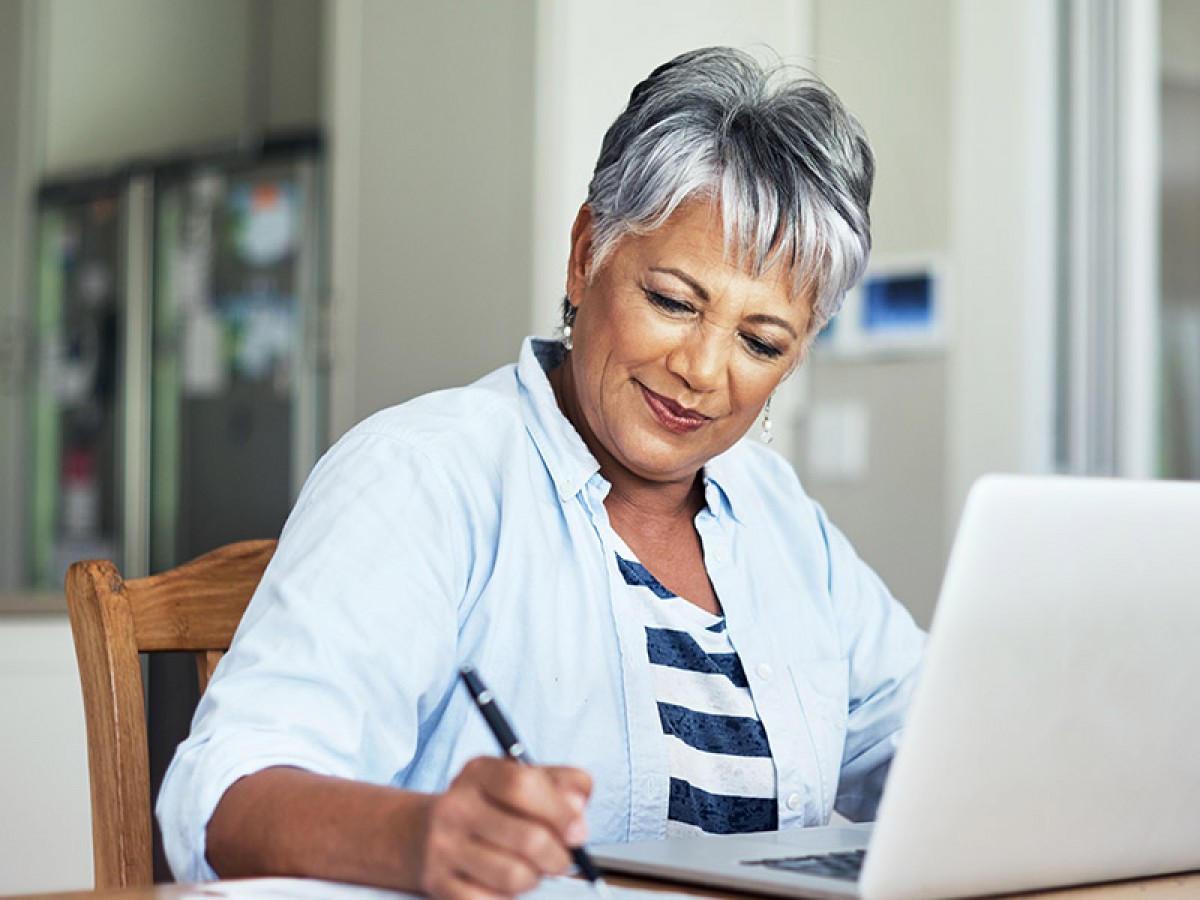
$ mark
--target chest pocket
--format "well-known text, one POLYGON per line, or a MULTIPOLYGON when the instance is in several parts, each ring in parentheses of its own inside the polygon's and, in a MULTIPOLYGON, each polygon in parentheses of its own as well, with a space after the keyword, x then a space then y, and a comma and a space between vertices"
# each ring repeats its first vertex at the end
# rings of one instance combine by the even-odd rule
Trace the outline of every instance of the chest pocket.
POLYGON ((827 659, 790 663, 789 669, 800 704, 819 769, 821 792, 820 804, 826 819, 832 811, 844 751, 848 713, 848 659, 827 659))

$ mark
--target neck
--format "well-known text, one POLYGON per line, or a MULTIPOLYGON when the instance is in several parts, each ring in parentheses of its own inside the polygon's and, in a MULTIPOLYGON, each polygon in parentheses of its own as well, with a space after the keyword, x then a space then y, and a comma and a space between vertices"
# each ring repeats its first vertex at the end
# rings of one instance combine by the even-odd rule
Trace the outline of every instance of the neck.
POLYGON ((703 481, 698 472, 688 483, 662 483, 634 480, 623 483, 609 479, 613 484, 605 503, 612 521, 637 521, 644 528, 654 530, 658 527, 672 528, 685 521, 690 525, 704 505, 703 481))

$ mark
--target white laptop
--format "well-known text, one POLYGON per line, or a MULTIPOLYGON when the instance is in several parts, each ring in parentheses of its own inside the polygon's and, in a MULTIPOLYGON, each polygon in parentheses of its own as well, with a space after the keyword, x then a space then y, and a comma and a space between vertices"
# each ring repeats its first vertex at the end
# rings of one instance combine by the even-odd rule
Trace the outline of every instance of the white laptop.
POLYGON ((987 475, 970 492, 946 573, 919 684, 874 826, 816 828, 749 836, 706 836, 591 848, 598 865, 607 870, 777 895, 806 897, 941 898, 1010 892, 1200 869, 1200 483, 987 475), (804 856, 866 849, 860 874, 815 875, 804 856))

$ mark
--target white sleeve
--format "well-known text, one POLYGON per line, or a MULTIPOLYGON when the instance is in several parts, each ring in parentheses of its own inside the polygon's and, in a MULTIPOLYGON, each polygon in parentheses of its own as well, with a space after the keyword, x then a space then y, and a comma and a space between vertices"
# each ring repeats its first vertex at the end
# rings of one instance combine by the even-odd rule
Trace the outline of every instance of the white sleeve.
POLYGON ((463 495, 425 454, 406 447, 395 436, 356 431, 345 437, 322 460, 309 479, 284 530, 277 551, 234 639, 197 711, 190 737, 181 745, 164 780, 157 808, 170 867, 180 880, 193 881, 216 877, 205 857, 206 825, 225 790, 238 778, 270 766, 289 765, 327 774, 386 784, 415 757, 421 723, 453 679, 458 600, 465 590, 467 565, 460 558, 470 546, 462 508, 463 495))

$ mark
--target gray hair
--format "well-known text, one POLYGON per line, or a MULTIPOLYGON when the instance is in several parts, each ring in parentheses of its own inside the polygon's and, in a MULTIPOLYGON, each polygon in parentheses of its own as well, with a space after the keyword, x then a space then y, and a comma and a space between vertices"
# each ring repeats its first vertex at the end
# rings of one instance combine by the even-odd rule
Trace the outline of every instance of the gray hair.
POLYGON ((782 79, 783 65, 765 68, 746 52, 716 46, 687 52, 659 67, 632 90, 627 106, 607 130, 586 199, 593 215, 592 272, 624 237, 659 228, 685 199, 706 198, 721 205, 727 254, 758 277, 779 264, 792 274, 794 293, 812 297, 811 338, 838 312, 845 294, 858 280, 866 267, 871 241, 868 207, 874 174, 874 159, 863 129, 829 88, 813 77, 782 79))

